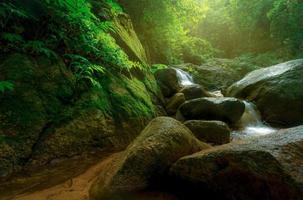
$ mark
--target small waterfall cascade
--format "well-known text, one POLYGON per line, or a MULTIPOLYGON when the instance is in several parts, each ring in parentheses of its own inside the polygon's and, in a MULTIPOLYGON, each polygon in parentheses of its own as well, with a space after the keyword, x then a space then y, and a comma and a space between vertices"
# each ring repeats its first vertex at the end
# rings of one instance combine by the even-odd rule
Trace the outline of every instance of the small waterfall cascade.
POLYGON ((188 73, 178 68, 174 68, 176 71, 178 79, 179 77, 180 83, 183 87, 184 86, 194 85, 194 82, 192 76, 188 73))
POLYGON ((261 136, 271 134, 276 132, 277 130, 269 126, 262 122, 261 116, 256 107, 254 104, 246 101, 244 101, 245 107, 245 111, 238 125, 240 128, 240 130, 237 130, 233 132, 234 137, 237 138, 253 137, 257 136, 261 136))

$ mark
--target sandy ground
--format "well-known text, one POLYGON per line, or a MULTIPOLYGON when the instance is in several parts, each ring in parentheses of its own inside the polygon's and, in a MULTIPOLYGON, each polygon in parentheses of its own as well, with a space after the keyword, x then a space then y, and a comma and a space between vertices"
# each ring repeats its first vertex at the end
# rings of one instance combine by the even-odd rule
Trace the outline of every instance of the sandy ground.
POLYGON ((89 189, 91 185, 98 176, 98 175, 107 164, 114 158, 119 155, 119 153, 115 153, 104 160, 91 167, 82 174, 63 183, 50 188, 28 194, 24 194, 16 196, 13 200, 89 200, 89 189))

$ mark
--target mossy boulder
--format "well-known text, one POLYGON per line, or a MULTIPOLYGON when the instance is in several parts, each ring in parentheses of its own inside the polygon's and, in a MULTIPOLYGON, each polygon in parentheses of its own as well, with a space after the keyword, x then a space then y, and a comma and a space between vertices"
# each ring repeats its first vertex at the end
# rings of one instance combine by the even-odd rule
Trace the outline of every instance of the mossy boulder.
POLYGON ((191 199, 202 193, 215 199, 222 199, 233 200, 231 199, 248 200, 260 199, 269 200, 302 199, 300 192, 294 180, 287 174, 283 170, 279 163, 270 153, 257 150, 245 150, 239 151, 226 150, 222 151, 208 151, 192 155, 181 159, 174 164, 170 170, 171 175, 177 188, 174 188, 189 199, 191 199))
POLYGON ((130 146, 126 149, 124 153, 115 160, 109 164, 108 170, 103 171, 91 188, 90 193, 90 199, 123 199, 124 195, 129 195, 128 193, 136 192, 145 189, 150 186, 158 183, 171 165, 182 156, 191 154, 203 149, 209 148, 209 146, 197 140, 187 128, 179 122, 171 118, 165 117, 158 117, 150 122, 149 124, 141 133, 130 146))
POLYGON ((303 152, 302 148, 303 144, 303 126, 293 128, 284 129, 274 134, 243 141, 238 143, 231 143, 185 157, 176 162, 171 169, 172 174, 177 179, 172 179, 172 182, 179 182, 182 189, 186 190, 185 186, 193 193, 209 192, 219 199, 264 199, 302 199, 303 185, 303 178, 302 173, 303 163, 302 158, 303 152))
POLYGON ((182 85, 181 85, 175 69, 173 68, 167 68, 165 69, 161 69, 156 72, 155 75, 157 82, 165 98, 166 97, 170 97, 172 96, 179 91, 182 87, 182 85))
POLYGON ((219 121, 211 121, 195 120, 185 121, 184 125, 187 126, 198 139, 205 142, 219 145, 221 144, 225 144, 230 142, 231 135, 231 131, 226 123, 219 121))
POLYGON ((180 105, 181 105, 186 101, 185 97, 183 93, 177 93, 167 101, 166 106, 166 110, 168 115, 172 115, 176 114, 177 111, 180 105))
POLYGON ((10 80, 14 85, 14 90, 5 92, 0 95, 0 142, 9 146, 12 150, 16 160, 10 159, 15 168, 22 164, 21 159, 25 163, 31 154, 33 146, 52 118, 56 117, 56 114, 61 110, 63 106, 69 102, 73 94, 73 88, 75 88, 75 80, 71 72, 65 66, 61 60, 52 61, 43 57, 34 58, 21 54, 10 54, 6 58, 0 65, 0 80, 10 80))
POLYGON ((190 100, 199 98, 204 97, 210 97, 210 95, 202 86, 197 84, 193 84, 193 85, 186 86, 182 88, 179 92, 179 93, 183 93, 185 97, 186 100, 190 100))
POLYGON ((272 125, 277 126, 289 127, 303 124, 303 92, 302 88, 303 82, 303 59, 291 61, 270 67, 254 71, 249 74, 241 80, 237 82, 228 89, 227 95, 250 100, 256 104, 261 113, 264 120, 272 125))
POLYGON ((218 98, 214 98, 211 97, 207 98, 200 98, 192 100, 186 102, 180 106, 179 110, 185 119, 190 120, 216 120, 223 121, 227 123, 234 124, 239 121, 244 112, 245 108, 245 104, 241 101, 235 98, 223 98, 225 97, 218 98))

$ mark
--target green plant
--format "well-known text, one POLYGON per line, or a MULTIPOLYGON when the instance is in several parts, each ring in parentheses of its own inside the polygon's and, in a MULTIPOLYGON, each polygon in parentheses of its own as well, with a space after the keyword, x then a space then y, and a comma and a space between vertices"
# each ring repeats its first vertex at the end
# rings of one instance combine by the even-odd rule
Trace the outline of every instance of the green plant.
POLYGON ((0 81, 0 92, 2 92, 2 93, 6 91, 12 91, 14 88, 14 84, 10 81, 0 81))
POLYGON ((154 75, 158 70, 167 68, 169 66, 162 64, 155 64, 151 66, 151 71, 154 75))
POLYGON ((82 80, 88 80, 92 86, 99 88, 101 88, 101 86, 98 79, 103 75, 105 71, 104 67, 101 66, 96 64, 91 63, 90 61, 83 57, 79 55, 70 54, 66 54, 65 57, 65 58, 70 60, 70 67, 71 69, 74 73, 76 77, 78 82, 82 80))

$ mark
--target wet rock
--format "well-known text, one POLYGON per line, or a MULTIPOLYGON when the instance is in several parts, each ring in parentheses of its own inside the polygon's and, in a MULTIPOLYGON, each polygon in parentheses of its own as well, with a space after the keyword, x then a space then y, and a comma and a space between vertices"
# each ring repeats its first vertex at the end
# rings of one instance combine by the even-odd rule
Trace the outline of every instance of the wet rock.
POLYGON ((302 159, 303 153, 303 126, 279 131, 279 133, 237 143, 232 143, 201 152, 182 158, 173 165, 171 169, 171 173, 175 182, 178 182, 177 187, 181 187, 185 192, 196 193, 207 192, 219 199, 282 199, 302 199, 303 179, 302 171, 303 167, 303 163, 302 159))
POLYGON ((230 142, 230 138, 231 132, 227 124, 223 122, 219 121, 212 121, 194 120, 190 120, 192 121, 187 121, 183 124, 188 127, 197 138, 202 141, 209 143, 218 144, 218 145, 223 144, 229 143, 230 142))
POLYGON ((270 67, 254 71, 250 73, 244 78, 233 85, 227 90, 227 95, 250 100, 250 101, 254 101, 261 113, 264 120, 269 123, 276 126, 290 127, 303 124, 303 90, 301 89, 303 84, 303 59, 291 61, 270 67))
POLYGON ((206 90, 201 86, 196 84, 192 85, 186 86, 179 91, 179 92, 184 94, 186 100, 190 100, 199 98, 204 97, 208 97, 210 96, 206 90))
POLYGON ((111 163, 109 165, 108 169, 103 171, 100 175, 98 179, 93 185, 90 192, 90 199, 96 200, 99 199, 122 199, 123 195, 127 195, 127 193, 142 190, 151 185, 157 183, 166 172, 169 167, 177 160, 184 155, 188 155, 203 149, 209 148, 209 146, 197 140, 192 134, 189 129, 179 122, 171 118, 165 117, 158 117, 150 122, 150 123, 120 157, 111 163))
POLYGON ((166 110, 168 115, 172 115, 176 114, 177 110, 178 110, 179 106, 185 102, 185 97, 183 93, 177 93, 172 97, 170 98, 166 104, 166 110))
POLYGON ((246 62, 242 62, 236 59, 224 59, 214 58, 208 60, 201 65, 196 65, 188 63, 175 66, 173 67, 179 68, 190 73, 193 77, 194 82, 198 84, 203 85, 208 91, 219 90, 224 91, 231 85, 245 76, 249 72, 254 70, 258 68, 258 67, 246 62))
POLYGON ((245 106, 243 102, 237 99, 233 98, 200 98, 198 99, 190 100, 181 105, 179 109, 182 115, 188 120, 196 119, 211 120, 216 120, 223 121, 229 123, 236 123, 241 117, 245 110, 245 106))
POLYGON ((182 87, 180 83, 179 82, 177 75, 176 70, 172 68, 168 68, 166 69, 162 69, 157 71, 155 75, 157 82, 162 92, 165 97, 170 97, 172 96, 179 91, 182 87))

